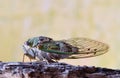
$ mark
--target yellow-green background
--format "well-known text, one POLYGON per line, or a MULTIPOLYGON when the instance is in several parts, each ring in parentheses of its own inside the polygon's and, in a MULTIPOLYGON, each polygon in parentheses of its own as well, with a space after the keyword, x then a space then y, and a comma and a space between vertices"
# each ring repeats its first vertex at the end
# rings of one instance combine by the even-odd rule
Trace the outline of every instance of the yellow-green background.
MULTIPOLYGON (((101 56, 83 59, 73 60, 61 60, 63 63, 63 61, 70 64, 77 65, 81 65, 98 66, 112 68, 120 68, 120 0, 0 0, 0 60, 3 61, 22 61, 22 57, 23 53, 22 46, 23 42, 27 40, 28 38, 41 35, 51 37, 55 39, 65 39, 73 37, 85 37, 102 41, 108 44, 109 44, 110 48, 109 52, 101 56)), ((26 61, 30 61, 27 58, 26 61)))

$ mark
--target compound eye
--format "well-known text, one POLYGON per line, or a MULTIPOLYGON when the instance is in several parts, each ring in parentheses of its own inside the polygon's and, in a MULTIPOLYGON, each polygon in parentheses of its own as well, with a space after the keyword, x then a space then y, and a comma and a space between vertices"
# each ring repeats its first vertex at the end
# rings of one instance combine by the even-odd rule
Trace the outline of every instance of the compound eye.
POLYGON ((32 43, 28 41, 27 40, 26 45, 31 46, 32 46, 33 43, 32 43))

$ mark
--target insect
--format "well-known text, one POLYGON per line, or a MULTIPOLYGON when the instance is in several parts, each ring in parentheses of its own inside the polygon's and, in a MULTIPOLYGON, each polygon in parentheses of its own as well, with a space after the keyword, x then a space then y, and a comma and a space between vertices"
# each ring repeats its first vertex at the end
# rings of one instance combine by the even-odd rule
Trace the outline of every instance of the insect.
POLYGON ((50 62, 55 62, 61 59, 68 58, 68 59, 72 59, 85 58, 92 57, 104 54, 105 53, 108 51, 109 47, 107 44, 94 40, 86 38, 73 38, 65 40, 53 40, 52 38, 41 36, 37 37, 34 37, 27 40, 23 45, 24 52, 25 52, 23 57, 23 61, 24 61, 24 57, 25 55, 29 57, 31 61, 31 59, 37 59, 38 57, 38 60, 43 61, 45 60, 46 61, 49 63, 50 62))

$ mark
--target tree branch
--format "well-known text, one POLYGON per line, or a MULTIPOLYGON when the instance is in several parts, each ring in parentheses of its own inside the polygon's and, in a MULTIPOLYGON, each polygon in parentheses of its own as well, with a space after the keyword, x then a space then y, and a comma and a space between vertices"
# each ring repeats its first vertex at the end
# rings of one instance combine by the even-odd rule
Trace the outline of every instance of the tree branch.
POLYGON ((82 66, 73 66, 68 64, 62 63, 52 63, 48 64, 45 62, 0 62, 0 78, 120 78, 120 70, 116 70, 105 68, 95 67, 93 66, 94 67, 82 66))

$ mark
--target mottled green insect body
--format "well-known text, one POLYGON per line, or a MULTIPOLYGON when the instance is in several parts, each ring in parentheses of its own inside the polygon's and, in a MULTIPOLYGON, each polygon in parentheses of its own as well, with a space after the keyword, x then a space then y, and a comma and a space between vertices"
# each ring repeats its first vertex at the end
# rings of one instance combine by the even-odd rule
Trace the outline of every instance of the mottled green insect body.
POLYGON ((27 44, 28 46, 32 47, 37 46, 37 45, 39 42, 39 37, 36 37, 28 39, 27 44))
POLYGON ((52 38, 44 37, 45 36, 42 36, 38 37, 34 37, 29 39, 25 42, 26 44, 27 45, 31 47, 35 47, 45 42, 49 42, 52 41, 52 38))
POLYGON ((53 42, 48 42, 44 43, 41 45, 39 47, 40 50, 51 53, 62 54, 68 55, 75 54, 75 52, 79 51, 78 50, 77 48, 67 44, 63 42, 57 41, 51 41, 53 42), (76 51, 71 50, 73 49, 72 48, 76 49, 76 51))
POLYGON ((66 40, 57 40, 57 41, 52 39, 52 38, 41 36, 40 37, 36 37, 29 39, 28 38, 28 42, 27 40, 23 46, 25 51, 26 56, 27 55, 29 55, 28 57, 31 58, 32 57, 29 57, 30 56, 35 57, 33 58, 38 57, 38 58, 43 60, 46 59, 49 63, 49 61, 58 60, 65 58, 73 59, 84 58, 97 56, 103 54, 107 52, 109 47, 108 46, 107 44, 94 40, 86 38, 73 38, 66 40))

